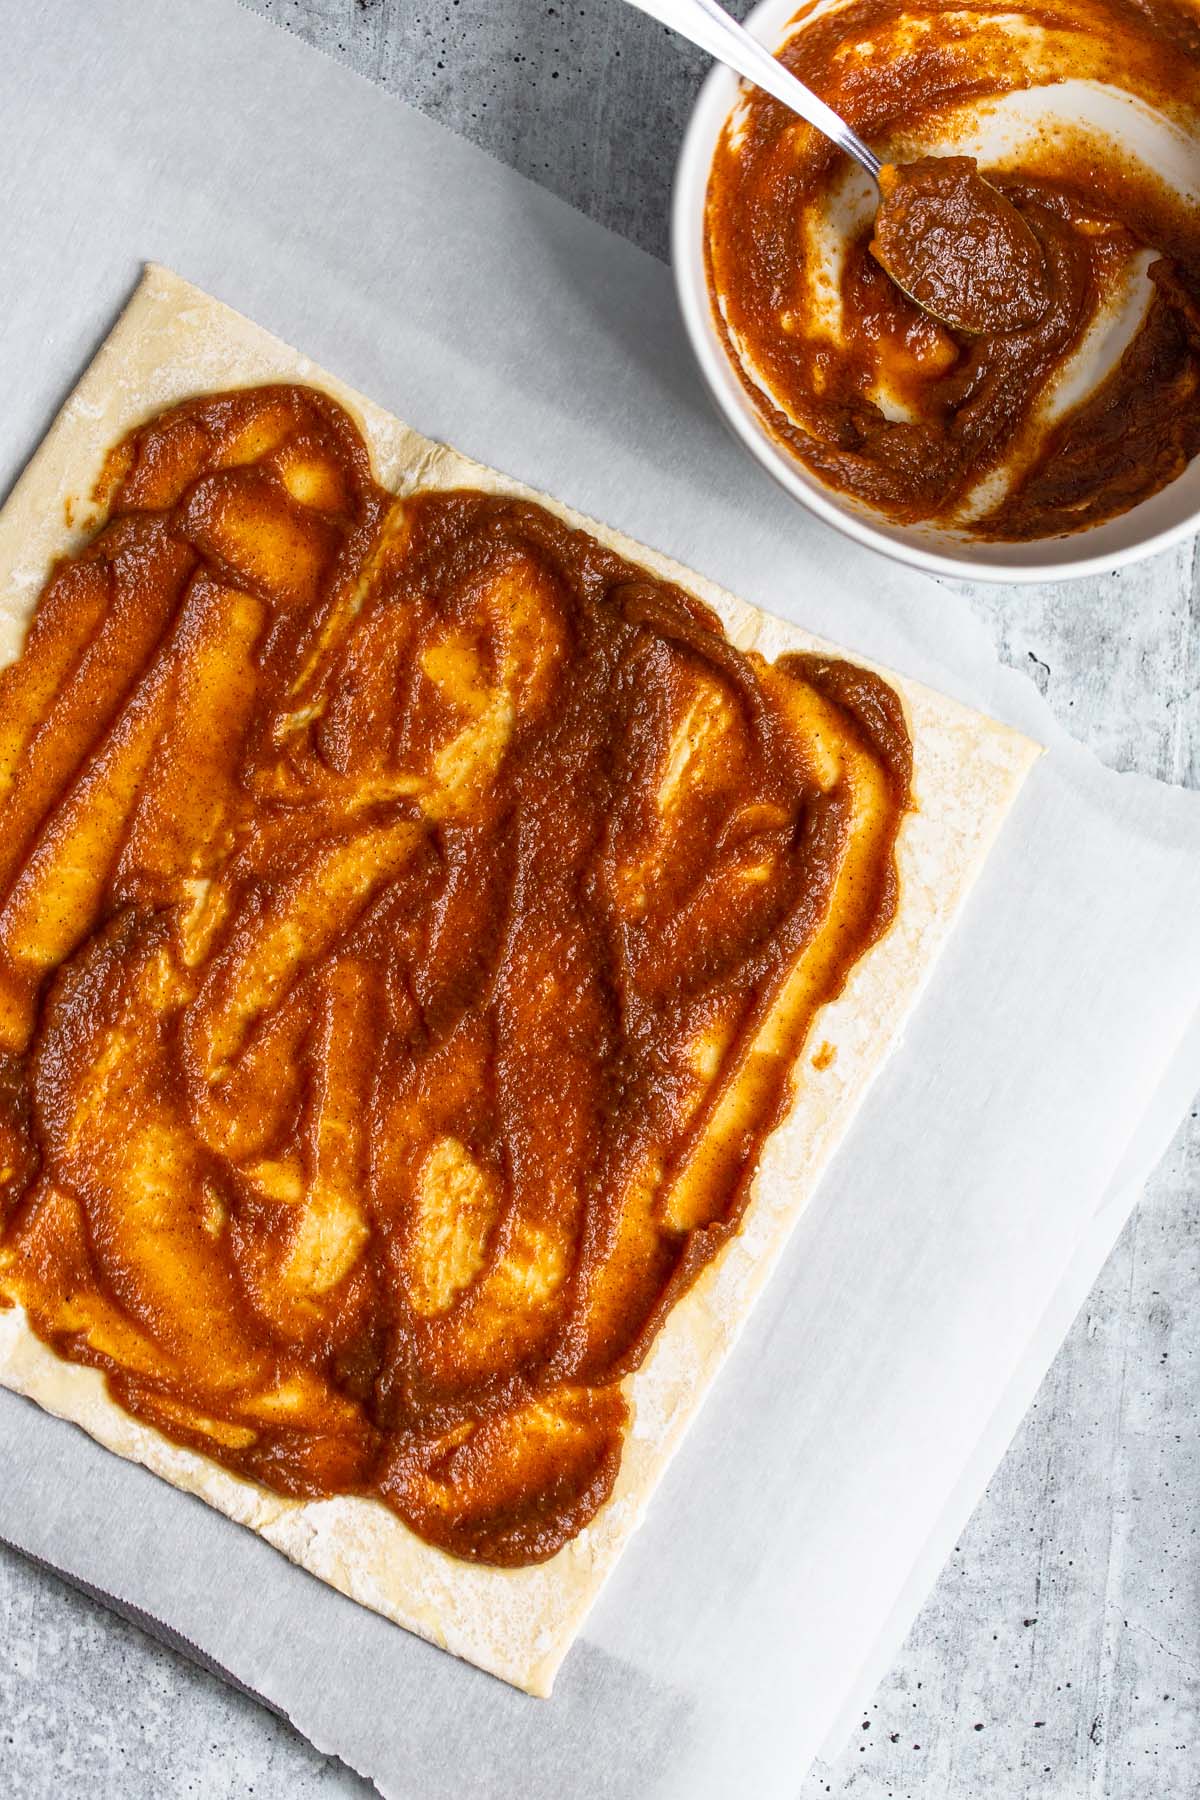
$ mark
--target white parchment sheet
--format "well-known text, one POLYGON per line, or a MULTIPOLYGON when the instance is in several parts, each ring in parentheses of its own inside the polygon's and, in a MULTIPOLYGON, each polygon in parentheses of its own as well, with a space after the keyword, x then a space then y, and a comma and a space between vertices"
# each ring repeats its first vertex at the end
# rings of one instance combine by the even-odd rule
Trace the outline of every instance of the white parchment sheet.
POLYGON ((22 7, 8 3, 0 64, 0 487, 14 477, 149 259, 156 258, 258 320, 414 424, 701 568, 749 599, 1008 719, 1048 745, 899 1050, 881 1078, 547 1703, 527 1699, 354 1606, 218 1515, 0 1391, 0 1535, 183 1638, 392 1795, 431 1800, 770 1799, 795 1793, 807 1762, 888 1662, 1200 1076, 1200 798, 1105 772, 1062 733, 1030 684, 1003 669, 954 594, 853 548, 796 510, 721 432, 689 363, 665 268, 229 0, 58 0, 22 7))

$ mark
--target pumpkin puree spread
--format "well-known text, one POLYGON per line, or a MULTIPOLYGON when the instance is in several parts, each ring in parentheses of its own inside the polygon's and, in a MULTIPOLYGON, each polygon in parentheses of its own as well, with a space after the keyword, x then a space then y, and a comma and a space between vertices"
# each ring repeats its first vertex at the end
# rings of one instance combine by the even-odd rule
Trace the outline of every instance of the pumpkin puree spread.
POLYGON ((719 141, 708 188, 706 244, 714 318, 732 363, 770 432, 820 479, 899 522, 929 521, 993 540, 1024 540, 1076 531, 1121 513, 1174 480, 1200 448, 1200 223, 1194 210, 1090 127, 1045 126, 982 184, 973 158, 950 153, 957 130, 1009 94, 1074 78, 1127 93, 1191 133, 1200 107, 1200 12, 1175 0, 1035 0, 1001 12, 960 0, 852 0, 803 11, 778 55, 890 160, 881 174, 882 201, 840 152, 763 92, 746 88, 719 141), (1141 282, 1145 309, 1122 351, 1081 394, 1069 387, 1074 358, 1141 282), (971 327, 952 329, 926 314, 883 271, 882 262, 909 291, 919 270, 931 312, 971 327))
POLYGON ((811 655, 766 661, 734 650, 707 608, 531 503, 469 491, 384 492, 348 414, 315 389, 284 385, 199 398, 151 420, 112 452, 101 488, 107 523, 45 585, 20 658, 0 674, 0 1291, 62 1357, 100 1369, 119 1404, 172 1438, 287 1496, 376 1495, 425 1539, 456 1555, 514 1567, 548 1558, 593 1515, 613 1486, 627 1420, 622 1388, 669 1309, 737 1227, 763 1141, 788 1104, 792 1067, 815 1013, 894 914, 894 837, 909 799, 911 748, 898 696, 872 673, 811 655))

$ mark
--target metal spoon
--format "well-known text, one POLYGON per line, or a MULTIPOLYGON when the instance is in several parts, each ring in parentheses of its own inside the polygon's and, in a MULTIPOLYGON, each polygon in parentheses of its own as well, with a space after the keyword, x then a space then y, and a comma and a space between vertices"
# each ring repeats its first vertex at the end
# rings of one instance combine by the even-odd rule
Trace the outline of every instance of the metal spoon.
POLYGON ((1015 207, 964 159, 953 159, 963 174, 955 209, 926 205, 914 235, 900 230, 894 208, 904 188, 904 166, 885 165, 836 112, 807 87, 714 0, 629 0, 635 7, 668 26, 795 112, 858 162, 882 191, 872 252, 898 287, 935 319, 960 331, 1013 330, 1037 322, 1050 298, 1040 244, 1015 207), (956 223, 962 221, 964 192, 970 203, 970 229, 963 232, 955 265, 956 223))

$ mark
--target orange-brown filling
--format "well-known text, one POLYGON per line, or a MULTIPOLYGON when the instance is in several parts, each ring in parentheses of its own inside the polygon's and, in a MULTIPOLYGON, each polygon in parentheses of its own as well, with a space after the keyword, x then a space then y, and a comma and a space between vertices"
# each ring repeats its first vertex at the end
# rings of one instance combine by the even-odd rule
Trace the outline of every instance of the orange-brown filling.
POLYGON ((895 835, 908 799, 911 751, 899 701, 883 681, 841 662, 739 654, 706 608, 530 503, 468 491, 386 494, 349 417, 319 391, 278 387, 199 398, 153 420, 114 450, 106 474, 107 524, 46 583, 19 660, 0 674, 0 1292, 64 1358, 102 1369, 119 1404, 173 1438, 286 1495, 376 1495, 427 1540, 461 1556, 514 1566, 546 1558, 589 1520, 613 1486, 628 1417, 621 1388, 672 1305, 738 1225, 763 1139, 787 1104, 791 1067, 814 1014, 893 916, 895 835))
POLYGON ((1200 224, 1193 209, 1091 131, 1047 131, 979 188, 971 159, 947 155, 963 113, 1025 88, 1076 78, 1124 90, 1192 129, 1200 104, 1200 21, 1194 7, 1171 0, 1031 0, 1009 15, 958 0, 851 0, 841 7, 804 9, 780 59, 878 148, 917 137, 946 148, 899 171, 885 166, 881 219, 842 233, 842 255, 827 252, 850 164, 831 144, 762 91, 746 89, 717 146, 707 195, 706 248, 714 321, 747 392, 772 434, 823 481, 900 522, 932 521, 994 540, 1025 540, 1077 531, 1119 514, 1176 479, 1200 447, 1200 224), (1058 405, 1056 387, 1133 281, 1147 250, 1153 253, 1148 304, 1128 346, 1082 397, 1058 405), (903 288, 890 279, 872 253, 872 235, 903 288), (935 318, 907 296, 919 290, 935 318))

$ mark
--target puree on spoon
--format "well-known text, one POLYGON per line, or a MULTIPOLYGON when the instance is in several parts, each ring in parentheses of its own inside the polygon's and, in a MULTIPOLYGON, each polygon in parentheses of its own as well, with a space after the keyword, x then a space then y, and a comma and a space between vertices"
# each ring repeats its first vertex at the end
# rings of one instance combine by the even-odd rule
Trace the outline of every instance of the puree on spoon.
POLYGON ((882 203, 876 215, 871 253, 899 287, 925 310, 954 329, 971 334, 1015 330, 1037 323, 1049 306, 1050 294, 1045 262, 1038 241, 1013 204, 980 175, 972 157, 926 157, 905 165, 885 164, 878 174, 882 203))

